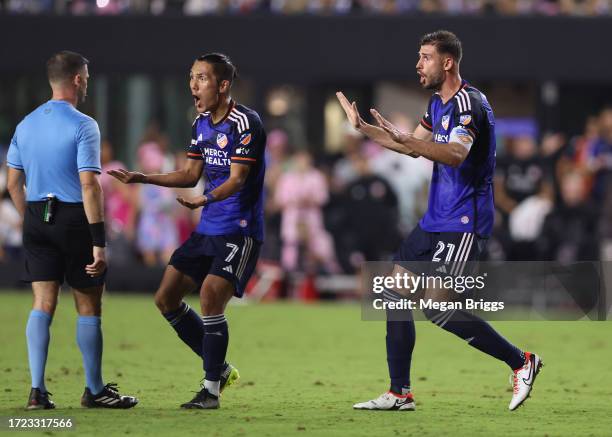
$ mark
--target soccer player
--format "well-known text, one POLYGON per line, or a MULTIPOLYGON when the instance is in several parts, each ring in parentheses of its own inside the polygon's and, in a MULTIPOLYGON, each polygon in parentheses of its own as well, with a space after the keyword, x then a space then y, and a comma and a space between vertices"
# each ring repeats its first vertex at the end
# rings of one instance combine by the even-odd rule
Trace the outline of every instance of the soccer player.
POLYGON ((201 56, 194 61, 190 74, 190 87, 198 115, 193 123, 191 143, 187 151, 188 162, 184 169, 164 174, 144 174, 120 169, 108 173, 125 183, 147 183, 171 187, 194 187, 204 171, 206 182, 205 194, 193 199, 177 198, 178 202, 191 209, 203 207, 199 225, 187 241, 175 251, 170 260, 155 298, 156 305, 181 339, 203 360, 205 375, 203 386, 192 400, 180 406, 187 409, 215 409, 220 407, 219 398, 220 392, 239 378, 237 370, 225 361, 229 338, 228 325, 223 311, 232 296, 242 297, 247 282, 254 270, 263 238, 263 186, 265 170, 264 153, 266 137, 259 115, 252 110, 235 102, 230 95, 231 86, 237 74, 236 68, 225 54, 212 53, 201 56), (202 318, 183 301, 183 296, 195 289, 199 289, 202 318))
POLYGON ((56 408, 45 385, 44 374, 50 337, 50 327, 57 304, 60 287, 64 280, 72 287, 78 315, 77 328, 77 342, 82 354, 85 373, 86 387, 80 403, 85 407, 132 408, 139 402, 135 397, 119 395, 115 383, 103 384, 101 368, 102 353, 101 304, 106 268, 104 222, 102 192, 98 179, 100 171, 100 134, 96 121, 76 109, 77 104, 86 98, 88 78, 88 60, 74 52, 63 51, 52 56, 47 63, 47 73, 53 97, 24 118, 17 128, 10 145, 8 155, 8 188, 12 199, 24 219, 23 242, 25 253, 25 281, 31 282, 34 296, 33 307, 28 320, 26 331, 32 386, 26 409, 31 410, 56 408))
MULTIPOLYGON (((492 109, 484 95, 461 78, 459 70, 462 53, 461 41, 449 31, 437 31, 426 35, 421 39, 416 68, 422 87, 435 92, 419 125, 413 133, 403 133, 372 108, 371 112, 379 126, 369 125, 360 117, 355 101, 351 104, 340 91, 337 96, 352 125, 371 139, 389 149, 412 156, 422 156, 434 162, 428 209, 418 225, 403 242, 394 258, 395 266, 392 274, 411 272, 402 268, 398 263, 413 262, 416 275, 429 272, 418 271, 417 261, 436 263, 437 269, 456 274, 466 262, 479 260, 493 227, 494 211, 492 183, 495 164, 495 123, 492 109)), ((440 327, 460 337, 479 350, 506 363, 513 370, 513 395, 508 409, 513 410, 520 406, 529 395, 542 363, 538 355, 520 350, 501 336, 485 321, 463 310, 436 311, 425 310, 426 317, 440 327)), ((410 386, 410 368, 415 339, 415 324, 409 312, 400 321, 387 319, 386 349, 391 384, 389 391, 376 399, 354 405, 355 409, 378 410, 415 410, 415 405, 410 386)), ((384 295, 389 300, 397 300, 398 294, 391 290, 385 290, 384 295)))

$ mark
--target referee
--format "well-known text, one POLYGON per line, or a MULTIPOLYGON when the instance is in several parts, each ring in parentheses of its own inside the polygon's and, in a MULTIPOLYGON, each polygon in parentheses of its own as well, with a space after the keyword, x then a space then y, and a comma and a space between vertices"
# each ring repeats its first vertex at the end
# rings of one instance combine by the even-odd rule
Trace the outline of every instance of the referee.
POLYGON ((135 397, 119 395, 116 384, 104 384, 101 373, 102 343, 101 320, 101 302, 106 268, 103 205, 103 194, 98 179, 100 171, 100 133, 96 121, 76 109, 77 104, 86 98, 88 78, 88 60, 75 52, 63 51, 52 56, 47 63, 47 75, 52 91, 52 98, 25 117, 17 127, 8 152, 8 188, 14 204, 24 218, 23 241, 25 252, 24 280, 32 284, 34 298, 26 329, 29 363, 32 381, 31 390, 26 409, 33 410, 55 408, 43 380, 50 337, 49 329, 57 304, 60 287, 64 280, 72 287, 78 315, 77 330, 77 342, 82 354, 86 380, 86 386, 80 405, 89 407, 131 408, 139 402, 135 397))

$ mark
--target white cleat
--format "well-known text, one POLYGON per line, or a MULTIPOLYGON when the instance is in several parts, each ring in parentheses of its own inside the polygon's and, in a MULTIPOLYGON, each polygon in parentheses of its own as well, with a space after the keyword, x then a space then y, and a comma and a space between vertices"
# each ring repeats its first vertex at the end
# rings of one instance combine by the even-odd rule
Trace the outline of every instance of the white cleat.
POLYGON ((387 410, 410 411, 415 411, 415 403, 411 392, 406 395, 398 395, 389 391, 383 394, 376 399, 360 403, 353 405, 353 408, 359 410, 387 410))
POLYGON ((523 367, 514 370, 512 377, 513 395, 509 405, 509 410, 513 411, 523 404, 523 403, 529 396, 536 378, 543 364, 541 358, 537 355, 533 353, 525 352, 525 363, 523 367))

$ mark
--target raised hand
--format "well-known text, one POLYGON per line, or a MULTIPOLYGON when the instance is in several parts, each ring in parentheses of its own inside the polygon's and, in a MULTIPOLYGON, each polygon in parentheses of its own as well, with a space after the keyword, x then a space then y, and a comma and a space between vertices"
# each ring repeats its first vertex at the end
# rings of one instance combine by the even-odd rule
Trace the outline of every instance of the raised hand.
POLYGON ((346 114, 349 121, 354 128, 358 130, 364 126, 365 122, 361 117, 357 108, 356 102, 350 103, 343 93, 339 91, 336 95, 342 107, 346 114))
POLYGON ((207 200, 206 196, 202 195, 192 199, 186 199, 180 196, 175 199, 182 205, 190 209, 196 209, 206 204, 207 200))
POLYGON ((133 172, 123 169, 118 169, 116 170, 110 170, 106 173, 114 177, 123 183, 127 184, 136 183, 144 183, 146 179, 145 174, 137 172, 133 172))
POLYGON ((388 133, 395 142, 401 143, 411 134, 407 134, 401 131, 394 125, 386 119, 375 109, 370 109, 370 112, 377 122, 378 125, 388 133))

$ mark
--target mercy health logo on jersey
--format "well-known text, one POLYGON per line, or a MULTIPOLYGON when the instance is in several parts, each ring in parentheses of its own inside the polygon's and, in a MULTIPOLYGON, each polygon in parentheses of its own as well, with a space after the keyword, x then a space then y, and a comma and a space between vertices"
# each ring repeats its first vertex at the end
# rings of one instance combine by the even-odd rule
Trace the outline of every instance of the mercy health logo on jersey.
POLYGON ((470 124, 472 118, 470 114, 465 114, 467 115, 461 115, 460 118, 460 124, 466 126, 469 124, 470 124))
POLYGON ((228 141, 227 136, 223 133, 218 133, 217 136, 216 141, 218 146, 223 149, 228 143, 228 141))
POLYGON ((440 143, 448 143, 449 140, 449 136, 438 133, 435 136, 435 142, 440 143))
POLYGON ((205 161, 207 165, 222 166, 230 166, 231 162, 230 158, 228 156, 228 152, 220 150, 215 149, 211 147, 204 148, 204 155, 205 161))
POLYGON ((247 133, 242 134, 239 141, 241 145, 247 146, 251 141, 252 137, 251 133, 247 132, 247 133))
POLYGON ((447 130, 449 125, 450 116, 448 115, 444 115, 442 118, 441 123, 444 130, 447 130))

